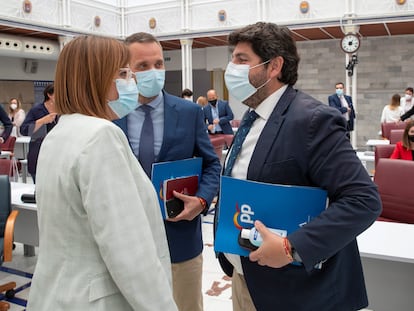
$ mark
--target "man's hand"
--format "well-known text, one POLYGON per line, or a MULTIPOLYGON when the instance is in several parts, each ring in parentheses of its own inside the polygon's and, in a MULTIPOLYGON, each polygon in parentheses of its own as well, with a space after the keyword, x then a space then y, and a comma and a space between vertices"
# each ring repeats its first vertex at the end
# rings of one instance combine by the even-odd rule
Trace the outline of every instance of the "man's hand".
POLYGON ((186 220, 190 221, 192 220, 201 213, 204 209, 198 197, 194 196, 191 196, 180 193, 176 191, 173 191, 173 195, 184 202, 184 209, 180 214, 173 218, 167 218, 168 221, 175 222, 182 220, 186 220))
POLYGON ((255 251, 252 251, 249 255, 249 259, 254 262, 258 261, 257 262, 259 265, 272 267, 273 268, 279 268, 284 266, 290 263, 291 259, 287 255, 283 243, 283 238, 267 229, 265 225, 259 221, 255 221, 255 227, 261 235, 263 241, 261 246, 255 251))

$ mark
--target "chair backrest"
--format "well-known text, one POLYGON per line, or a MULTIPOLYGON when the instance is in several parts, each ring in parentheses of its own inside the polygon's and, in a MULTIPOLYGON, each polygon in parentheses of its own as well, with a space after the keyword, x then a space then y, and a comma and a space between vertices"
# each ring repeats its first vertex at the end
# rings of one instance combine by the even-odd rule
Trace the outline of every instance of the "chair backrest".
POLYGON ((405 129, 391 129, 390 134, 389 141, 390 139, 390 144, 396 144, 397 142, 402 140, 405 129))
POLYGON ((1 157, 0 162, 0 175, 6 175, 11 177, 13 174, 13 163, 11 159, 2 159, 1 157))
POLYGON ((14 136, 9 136, 7 140, 2 144, 0 144, 0 150, 14 152, 14 148, 16 140, 16 137, 14 136))
POLYGON ((390 158, 391 154, 392 154, 394 149, 395 149, 395 144, 391 144, 387 145, 377 145, 376 144, 374 153, 375 159, 375 167, 376 167, 380 158, 390 158))
POLYGON ((397 122, 399 123, 391 122, 382 122, 381 125, 382 136, 387 139, 390 139, 390 134, 392 129, 405 129, 406 125, 405 122, 397 122))
POLYGON ((221 162, 223 149, 226 143, 224 137, 220 136, 210 135, 210 140, 217 155, 221 162))
POLYGON ((414 224, 414 192, 412 189, 414 174, 414 161, 391 159, 380 159, 375 170, 374 181, 377 184, 383 207, 380 220, 382 218, 389 221, 414 224))

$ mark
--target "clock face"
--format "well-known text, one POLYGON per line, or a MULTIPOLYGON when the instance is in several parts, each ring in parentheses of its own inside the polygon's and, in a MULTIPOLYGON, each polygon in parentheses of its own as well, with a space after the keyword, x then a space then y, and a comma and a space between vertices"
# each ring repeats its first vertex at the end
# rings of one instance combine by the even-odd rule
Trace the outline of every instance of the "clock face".
POLYGON ((341 47, 344 52, 349 53, 353 53, 357 51, 359 49, 360 45, 360 40, 358 36, 354 34, 348 34, 344 36, 341 41, 341 47))

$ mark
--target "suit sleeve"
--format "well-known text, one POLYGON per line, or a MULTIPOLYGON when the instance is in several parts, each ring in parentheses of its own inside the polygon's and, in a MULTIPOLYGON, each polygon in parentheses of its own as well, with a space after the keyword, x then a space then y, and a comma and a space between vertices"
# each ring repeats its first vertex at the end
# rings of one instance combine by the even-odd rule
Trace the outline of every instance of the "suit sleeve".
POLYGON ((403 121, 411 117, 414 113, 414 105, 413 107, 401 116, 400 119, 403 121))
POLYGON ((377 188, 361 163, 347 138, 342 116, 331 111, 322 105, 312 111, 307 130, 294 135, 306 135, 305 143, 300 161, 305 167, 306 174, 312 184, 327 190, 329 201, 327 209, 310 222, 287 237, 300 255, 307 270, 311 271, 318 262, 328 259, 349 244, 354 241, 356 237, 370 226, 378 217, 382 208, 377 188))
POLYGON ((159 206, 144 206, 142 197, 153 195, 155 199, 145 202, 157 202, 155 192, 143 173, 139 189, 130 168, 132 156, 128 157, 131 152, 127 143, 121 143, 125 138, 120 136, 120 131, 115 131, 107 127, 101 130, 82 152, 78 163, 79 179, 79 187, 92 231, 102 257, 111 276, 122 293, 134 310, 167 310, 176 311, 168 278, 157 254, 154 232, 158 229, 150 227, 149 214, 154 216, 153 223, 163 229, 159 206), (155 210, 156 214, 150 213, 145 209, 155 210), (103 164, 98 166, 96 161, 103 164))
POLYGON ((332 95, 328 97, 329 106, 333 107, 337 109, 342 113, 348 112, 346 111, 348 110, 344 107, 342 107, 339 99, 336 95, 332 95))
POLYGON ((225 106, 224 104, 225 111, 225 115, 221 116, 219 122, 220 125, 225 124, 226 124, 232 120, 233 120, 234 116, 234 115, 230 106, 228 102, 224 102, 225 106))
POLYGON ((4 131, 1 136, 4 140, 5 141, 7 140, 11 133, 13 126, 13 125, 7 114, 4 110, 4 109, 0 107, 0 120, 4 127, 4 131))
POLYGON ((203 198, 207 201, 207 206, 209 206, 214 198, 217 194, 218 190, 221 167, 220 161, 217 156, 214 150, 210 140, 207 133, 205 124, 204 119, 203 110, 198 109, 197 115, 196 128, 196 145, 195 156, 202 157, 203 159, 202 175, 199 189, 196 195, 203 198))

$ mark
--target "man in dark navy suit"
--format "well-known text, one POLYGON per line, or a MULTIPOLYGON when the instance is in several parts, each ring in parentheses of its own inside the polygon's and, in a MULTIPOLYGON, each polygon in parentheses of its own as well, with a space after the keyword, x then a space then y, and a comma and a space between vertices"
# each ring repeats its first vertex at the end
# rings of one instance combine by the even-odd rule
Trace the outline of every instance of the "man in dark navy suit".
POLYGON ((241 124, 239 131, 247 134, 231 170, 233 150, 237 144, 239 133, 235 135, 234 143, 228 154, 223 172, 231 177, 267 183, 317 187, 327 190, 330 205, 317 217, 283 238, 265 228, 266 219, 255 220, 255 226, 263 238, 262 245, 246 257, 219 253, 219 259, 224 271, 232 277, 232 298, 234 311, 270 310, 291 311, 325 311, 358 310, 368 305, 363 273, 356 238, 376 220, 381 211, 381 205, 377 188, 368 175, 350 144, 344 119, 338 111, 293 88, 297 80, 299 58, 295 42, 288 28, 269 23, 258 22, 231 33, 228 41, 232 49, 232 59, 225 72, 225 81, 230 94, 256 113, 248 113, 256 117, 249 131, 241 124))
MULTIPOLYGON (((140 159, 142 154, 151 151, 153 157, 149 163, 179 160, 195 157, 202 157, 202 174, 199 187, 195 196, 191 196, 179 193, 175 195, 184 202, 184 210, 174 218, 165 221, 165 225, 172 265, 173 296, 180 311, 203 311, 202 286, 202 253, 203 245, 201 227, 201 214, 206 213, 210 204, 217 193, 218 189, 221 165, 208 136, 202 110, 198 105, 188 100, 171 95, 164 91, 165 68, 162 47, 155 37, 147 33, 135 33, 125 39, 131 53, 130 66, 137 79, 137 87, 139 92, 138 107, 125 117, 115 122, 124 131, 128 138, 134 154, 140 159), (141 142, 148 137, 141 136, 146 118, 147 108, 151 117, 153 141, 151 144, 141 142)), ((152 171, 141 162, 144 169, 149 176, 152 171)))
POLYGON ((10 136, 13 126, 13 125, 10 119, 5 111, 1 105, 0 107, 0 144, 4 143, 8 138, 10 136))
POLYGON ((210 134, 229 134, 233 135, 233 131, 230 122, 234 117, 233 113, 229 105, 228 101, 219 100, 216 92, 213 88, 207 92, 207 96, 208 104, 204 107, 203 111, 208 124, 208 130, 210 134))
POLYGON ((352 97, 344 94, 344 85, 341 81, 335 84, 335 90, 336 90, 335 94, 329 96, 328 99, 329 106, 333 107, 339 110, 346 121, 348 133, 349 132, 353 131, 354 127, 355 111, 353 106, 352 97))

